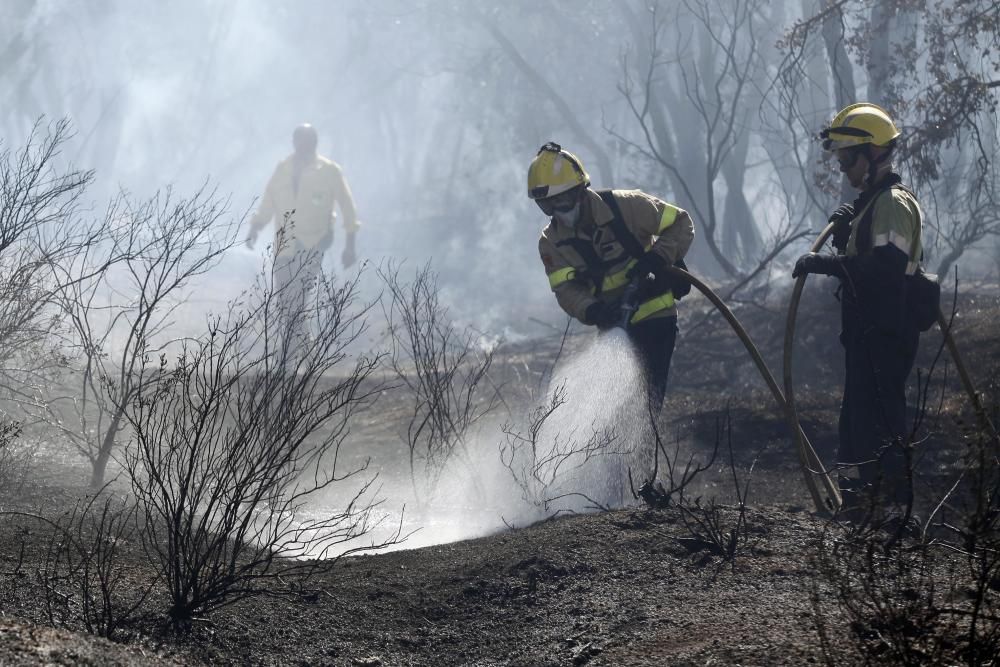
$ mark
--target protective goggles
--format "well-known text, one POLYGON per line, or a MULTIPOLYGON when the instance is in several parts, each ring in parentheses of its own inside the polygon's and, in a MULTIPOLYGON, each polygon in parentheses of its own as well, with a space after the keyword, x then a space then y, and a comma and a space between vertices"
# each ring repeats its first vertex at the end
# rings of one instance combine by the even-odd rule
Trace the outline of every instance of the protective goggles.
POLYGON ((842 170, 847 170, 854 167, 861 155, 867 154, 868 144, 860 144, 862 145, 851 146, 835 150, 835 155, 839 165, 842 170))
POLYGON ((873 134, 862 129, 846 126, 834 128, 827 128, 821 131, 820 136, 824 150, 834 150, 845 147, 842 142, 848 145, 857 145, 863 143, 864 139, 871 139, 873 134))
POLYGON ((571 210, 576 204, 579 199, 579 187, 574 188, 553 196, 534 200, 545 215, 552 216, 559 212, 565 213, 571 210))

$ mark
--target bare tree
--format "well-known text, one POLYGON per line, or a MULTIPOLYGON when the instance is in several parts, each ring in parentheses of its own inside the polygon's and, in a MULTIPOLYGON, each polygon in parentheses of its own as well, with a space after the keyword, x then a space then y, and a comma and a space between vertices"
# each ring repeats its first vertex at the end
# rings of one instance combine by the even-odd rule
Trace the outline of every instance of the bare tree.
POLYGON ((15 494, 20 490, 26 474, 28 464, 32 458, 33 448, 20 442, 21 430, 21 425, 18 421, 9 420, 0 422, 0 495, 15 494))
MULTIPOLYGON (((802 109, 804 88, 817 78, 805 72, 812 43, 820 39, 825 43, 832 86, 828 114, 859 99, 855 86, 855 68, 864 67, 869 75, 868 100, 886 107, 903 132, 896 154, 897 165, 921 197, 930 234, 923 240, 929 259, 936 259, 939 272, 946 272, 968 249, 1000 233, 995 214, 998 181, 992 159, 997 147, 996 92, 1000 85, 1000 65, 996 59, 1000 33, 997 5, 984 0, 956 3, 921 2, 905 4, 851 0, 824 0, 812 15, 808 13, 790 29, 781 43, 785 56, 775 80, 790 116, 804 135, 813 134, 823 126, 810 114, 790 111, 802 109)), ((837 191, 832 181, 835 171, 822 164, 818 169, 803 169, 830 194, 837 191)), ((832 208, 827 202, 817 202, 821 210, 832 208)), ((841 197, 850 197, 841 182, 841 197)))
POLYGON ((532 85, 536 90, 536 94, 544 97, 554 106, 558 117, 577 141, 594 155, 600 177, 607 183, 613 183, 614 172, 611 161, 605 148, 594 139, 592 134, 579 119, 578 115, 567 101, 536 67, 532 66, 494 19, 479 13, 478 17, 485 30, 492 36, 503 52, 532 85))
POLYGON ((78 223, 75 217, 81 197, 93 177, 93 173, 60 167, 61 151, 70 134, 68 121, 60 121, 43 128, 42 121, 37 121, 23 147, 16 151, 6 148, 0 153, 0 381, 8 399, 18 400, 28 396, 24 388, 45 375, 59 359, 50 344, 49 336, 58 322, 51 308, 57 283, 53 280, 52 266, 74 256, 93 242, 90 230, 78 223))
MULTIPOLYGON (((172 604, 167 614, 175 625, 184 628, 197 616, 261 592, 280 577, 304 577, 339 557, 338 544, 348 553, 359 548, 343 546, 367 534, 375 525, 371 514, 376 504, 368 496, 374 477, 366 478, 367 460, 345 466, 340 451, 356 410, 370 405, 383 388, 373 377, 381 356, 353 356, 348 349, 365 332, 368 307, 355 302, 356 281, 337 286, 322 281, 302 313, 289 316, 263 278, 227 315, 210 318, 206 336, 185 343, 175 361, 162 356, 158 367, 139 367, 125 415, 134 433, 134 446, 126 449, 125 460, 135 496, 143 514, 143 541, 166 584, 172 604), (303 513, 304 505, 320 491, 331 491, 345 489, 340 502, 326 510, 303 513), (312 333, 304 343, 297 335, 303 325, 312 333)), ((369 549, 387 545, 399 536, 398 530, 390 537, 363 547, 369 549)), ((146 357, 159 349, 149 343, 137 351, 146 357)))
POLYGON ((57 284, 52 275, 52 267, 93 243, 92 229, 80 224, 76 215, 81 197, 92 179, 92 173, 63 166, 61 151, 70 134, 68 121, 61 121, 45 126, 41 119, 35 123, 22 147, 16 150, 5 147, 0 153, 0 401, 0 486, 6 492, 12 491, 22 481, 36 444, 18 441, 31 421, 20 407, 35 396, 34 388, 49 381, 63 358, 53 334, 60 324, 53 307, 57 284))
MULTIPOLYGON (((940 181, 943 187, 928 189, 927 196, 923 197, 926 224, 931 241, 938 253, 936 267, 937 274, 943 276, 949 274, 952 267, 968 250, 981 244, 991 238, 1000 240, 1000 177, 995 160, 978 160, 971 162, 959 152, 942 164, 940 181), (962 197, 953 196, 955 192, 964 193, 962 197)), ((996 119, 987 123, 987 131, 978 134, 977 140, 985 150, 994 152, 1000 143, 996 119)))
POLYGON ((88 246, 56 267, 59 303, 69 331, 65 342, 68 368, 62 393, 37 396, 33 406, 35 415, 56 427, 91 465, 91 488, 103 487, 106 469, 126 424, 124 409, 141 389, 143 367, 167 351, 176 338, 170 331, 173 311, 183 302, 193 280, 209 271, 235 240, 239 222, 228 218, 228 202, 206 187, 187 198, 177 197, 170 189, 135 204, 124 194, 110 205, 103 223, 108 239, 88 246))
POLYGON ((632 139, 619 129, 607 128, 611 134, 667 172, 679 204, 692 212, 702 229, 708 249, 727 277, 740 278, 760 272, 765 264, 800 235, 802 229, 782 227, 781 235, 768 241, 766 250, 742 190, 749 144, 751 99, 755 94, 754 83, 762 69, 757 16, 762 4, 754 0, 739 1, 733 12, 714 13, 707 2, 686 2, 669 17, 660 3, 648 8, 649 15, 639 19, 623 4, 638 42, 647 41, 639 55, 624 58, 624 75, 619 90, 631 111, 640 138, 632 139), (727 188, 725 213, 716 206, 723 179, 727 188), (685 104, 669 104, 667 100, 685 99, 685 104))

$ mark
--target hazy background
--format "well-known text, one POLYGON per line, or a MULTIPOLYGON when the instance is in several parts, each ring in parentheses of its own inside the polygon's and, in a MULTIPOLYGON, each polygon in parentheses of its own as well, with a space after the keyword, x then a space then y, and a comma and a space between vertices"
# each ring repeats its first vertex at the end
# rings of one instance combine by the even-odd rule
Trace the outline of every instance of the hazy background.
MULTIPOLYGON (((920 1, 900 10, 892 2, 848 2, 793 40, 790 27, 827 7, 819 1, 706 3, 568 0, 495 2, 424 0, 305 2, 177 0, 171 2, 16 0, 0 3, 0 129, 6 146, 19 146, 38 117, 71 119, 76 132, 64 156, 77 166, 96 169, 95 208, 120 187, 142 197, 168 185, 187 192, 208 180, 231 195, 234 216, 251 209, 277 162, 290 152, 290 131, 302 121, 318 127, 321 153, 341 164, 356 198, 360 218, 359 253, 364 259, 405 258, 411 268, 433 259, 446 300, 470 322, 513 337, 546 331, 529 318, 561 322, 535 250, 543 218, 525 195, 525 170, 540 144, 554 139, 583 158, 596 187, 642 188, 692 210, 699 234, 689 262, 695 272, 720 281, 735 281, 751 273, 781 239, 822 228, 829 210, 847 197, 812 137, 847 100, 866 99, 890 106, 917 140, 937 111, 919 103, 933 80, 924 73, 933 59, 935 25, 920 1)), ((997 271, 995 172, 990 160, 997 141, 995 112, 982 104, 972 111, 977 130, 937 137, 937 180, 920 170, 911 178, 940 231, 926 227, 927 265, 937 269, 959 234, 950 230, 975 216, 954 202, 971 202, 967 170, 979 168, 982 210, 992 211, 994 226, 962 246, 962 269, 981 277, 997 271)), ((211 275, 206 305, 221 303, 247 283, 265 259, 262 242, 254 252, 240 245, 211 275)), ((964 70, 987 81, 998 78, 991 33, 981 31, 954 48, 964 70)), ((804 237, 779 253, 752 282, 784 285, 788 261, 810 242, 804 237)), ((342 232, 328 261, 339 265, 342 232)))

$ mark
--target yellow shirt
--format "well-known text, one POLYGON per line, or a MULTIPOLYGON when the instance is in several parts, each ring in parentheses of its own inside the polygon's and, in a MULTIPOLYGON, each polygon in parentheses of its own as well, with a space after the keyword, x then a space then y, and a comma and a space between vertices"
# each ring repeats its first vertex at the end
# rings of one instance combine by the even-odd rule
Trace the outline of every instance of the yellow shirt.
POLYGON ((296 159, 293 154, 279 163, 269 181, 259 206, 250 222, 251 233, 255 233, 275 219, 278 231, 285 241, 277 249, 278 253, 302 250, 324 250, 332 244, 335 217, 334 207, 339 205, 345 231, 350 235, 359 228, 353 198, 339 165, 318 155, 296 173, 296 159))

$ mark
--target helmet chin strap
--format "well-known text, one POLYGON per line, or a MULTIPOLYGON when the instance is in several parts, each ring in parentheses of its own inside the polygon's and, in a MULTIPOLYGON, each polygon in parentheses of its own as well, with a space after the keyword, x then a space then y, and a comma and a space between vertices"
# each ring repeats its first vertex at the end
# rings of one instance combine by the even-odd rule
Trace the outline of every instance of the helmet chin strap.
POLYGON ((893 151, 889 150, 877 157, 873 157, 871 149, 871 144, 867 144, 864 154, 868 162, 868 168, 864 180, 864 184, 869 187, 874 185, 883 176, 891 169, 890 159, 893 151))

